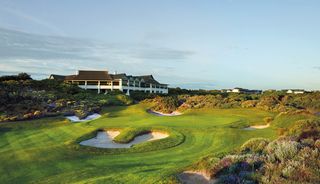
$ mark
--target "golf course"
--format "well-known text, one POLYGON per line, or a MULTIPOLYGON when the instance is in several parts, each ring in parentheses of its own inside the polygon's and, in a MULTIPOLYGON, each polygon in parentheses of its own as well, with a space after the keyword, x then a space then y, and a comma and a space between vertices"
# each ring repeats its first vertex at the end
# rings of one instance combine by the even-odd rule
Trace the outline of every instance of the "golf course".
POLYGON ((145 102, 128 106, 114 106, 106 107, 99 113, 103 116, 97 119, 81 122, 72 122, 61 116, 14 122, 0 124, 0 182, 5 183, 169 183, 176 180, 176 175, 187 169, 200 159, 208 155, 217 155, 229 152, 240 146, 250 138, 259 137, 268 138, 272 140, 276 138, 276 131, 273 124, 266 129, 245 130, 237 124, 247 124, 252 125, 263 124, 263 119, 267 117, 275 117, 276 114, 266 111, 248 108, 214 109, 191 109, 178 116, 157 116, 147 112, 151 105, 145 102), (94 148, 79 145, 79 140, 89 135, 94 138, 93 132, 102 129, 113 129, 124 130, 129 128, 133 130, 138 129, 153 129, 166 131, 170 136, 163 139, 135 145, 131 148, 114 149, 94 148))

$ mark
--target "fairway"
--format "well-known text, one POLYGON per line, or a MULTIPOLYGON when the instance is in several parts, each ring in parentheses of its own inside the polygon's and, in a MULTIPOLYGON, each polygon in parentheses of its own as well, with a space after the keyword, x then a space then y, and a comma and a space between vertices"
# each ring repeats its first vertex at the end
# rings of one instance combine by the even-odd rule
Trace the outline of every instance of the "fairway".
POLYGON ((119 183, 155 183, 165 181, 200 159, 200 158, 210 154, 216 154, 233 150, 250 138, 257 137, 276 138, 276 131, 272 126, 265 129, 250 131, 229 127, 238 123, 255 124, 262 124, 265 117, 274 117, 275 114, 255 109, 233 109, 189 110, 180 116, 166 117, 155 116, 146 112, 149 107, 146 103, 129 106, 109 107, 104 109, 100 118, 92 121, 72 123, 62 117, 56 118, 47 118, 25 122, 8 123, 0 125, 0 183, 119 183), (176 146, 164 149, 151 151, 115 154, 92 153, 82 149, 78 150, 70 148, 70 143, 80 137, 101 128, 129 128, 127 127, 138 128, 144 127, 161 128, 169 128, 184 135, 184 141, 176 146))

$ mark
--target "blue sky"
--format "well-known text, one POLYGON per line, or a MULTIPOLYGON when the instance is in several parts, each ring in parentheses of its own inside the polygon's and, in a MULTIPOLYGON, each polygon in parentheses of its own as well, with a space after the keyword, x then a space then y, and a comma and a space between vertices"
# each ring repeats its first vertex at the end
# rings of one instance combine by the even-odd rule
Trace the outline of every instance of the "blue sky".
POLYGON ((0 74, 5 74, 26 71, 37 77, 44 77, 50 73, 73 74, 78 69, 91 69, 124 72, 136 75, 143 74, 152 74, 162 82, 181 87, 214 89, 238 87, 266 89, 300 88, 311 89, 320 89, 320 1, 300 0, 186 0, 72 0, 65 1, 46 0, 0 0, 0 74))

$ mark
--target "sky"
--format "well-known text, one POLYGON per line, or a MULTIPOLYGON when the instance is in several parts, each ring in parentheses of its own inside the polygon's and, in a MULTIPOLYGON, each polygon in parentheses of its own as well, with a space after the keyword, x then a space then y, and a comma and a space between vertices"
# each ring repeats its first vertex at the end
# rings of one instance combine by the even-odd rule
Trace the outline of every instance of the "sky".
POLYGON ((35 78, 46 78, 50 73, 61 74, 75 74, 79 69, 98 70, 106 70, 119 73, 124 72, 134 75, 152 74, 156 79, 173 87, 213 89, 240 87, 252 89, 277 89, 300 88, 320 91, 320 1, 316 0, 185 0, 72 0, 65 1, 49 0, 0 0, 0 75, 4 75, 22 72, 28 72, 35 78))

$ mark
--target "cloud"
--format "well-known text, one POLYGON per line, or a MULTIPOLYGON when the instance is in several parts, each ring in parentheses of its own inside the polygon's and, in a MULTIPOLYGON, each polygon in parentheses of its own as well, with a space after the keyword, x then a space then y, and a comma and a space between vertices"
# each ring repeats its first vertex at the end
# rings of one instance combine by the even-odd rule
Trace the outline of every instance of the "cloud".
POLYGON ((2 6, 1 8, 0 6, 0 10, 4 11, 8 13, 13 16, 17 17, 27 22, 36 24, 46 28, 51 31, 61 36, 65 36, 65 33, 60 29, 54 25, 50 23, 47 21, 37 18, 34 17, 19 10, 10 8, 8 7, 2 6))
POLYGON ((146 59, 167 60, 182 60, 186 59, 190 56, 194 54, 193 52, 189 51, 177 50, 165 48, 142 48, 142 50, 138 50, 135 52, 137 52, 135 56, 134 54, 134 57, 146 59))
POLYGON ((320 70, 320 66, 315 66, 312 68, 319 70, 320 70))
POLYGON ((88 69, 116 71, 124 72, 132 74, 160 74, 166 76, 171 75, 175 73, 177 63, 181 63, 187 60, 194 52, 186 50, 181 50, 144 44, 134 44, 106 43, 98 41, 71 38, 67 37, 58 37, 38 35, 5 29, 0 29, 0 67, 2 71, 13 72, 28 72, 46 74, 55 73, 68 74, 73 73, 79 69, 88 69))

